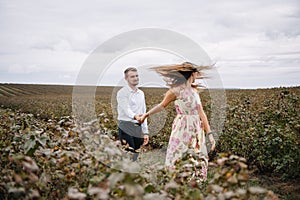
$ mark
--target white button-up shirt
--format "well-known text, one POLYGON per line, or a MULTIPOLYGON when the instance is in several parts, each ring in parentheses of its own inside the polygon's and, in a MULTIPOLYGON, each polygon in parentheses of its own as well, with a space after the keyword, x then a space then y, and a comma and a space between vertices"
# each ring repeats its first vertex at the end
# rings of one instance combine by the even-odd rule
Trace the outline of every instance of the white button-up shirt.
MULTIPOLYGON (((146 113, 146 108, 144 92, 142 90, 138 89, 135 91, 131 89, 128 85, 126 85, 118 91, 117 96, 117 100, 118 104, 117 108, 118 112, 118 120, 126 121, 130 121, 134 123, 138 123, 138 121, 134 119, 134 116, 138 114, 142 114, 146 113)), ((144 134, 148 134, 147 118, 142 125, 142 130, 144 134)))

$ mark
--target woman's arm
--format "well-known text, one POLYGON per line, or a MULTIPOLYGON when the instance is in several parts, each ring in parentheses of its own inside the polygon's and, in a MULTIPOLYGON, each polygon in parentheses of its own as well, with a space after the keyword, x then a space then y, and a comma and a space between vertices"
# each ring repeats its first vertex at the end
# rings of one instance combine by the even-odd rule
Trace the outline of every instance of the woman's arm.
MULTIPOLYGON (((200 105, 198 110, 199 112, 199 116, 203 124, 204 128, 204 129, 206 132, 206 134, 211 133, 211 131, 209 123, 206 115, 201 104, 200 105)), ((212 134, 210 134, 208 135, 211 145, 212 145, 211 148, 212 152, 215 148, 215 140, 212 134)))
POLYGON ((150 110, 140 118, 139 122, 142 123, 143 123, 144 120, 151 115, 161 111, 168 106, 171 102, 176 100, 176 96, 170 88, 166 93, 164 98, 160 103, 150 110))
POLYGON ((200 104, 198 111, 199 112, 199 116, 204 126, 204 129, 206 132, 207 133, 211 132, 210 126, 205 112, 204 111, 202 105, 200 104))

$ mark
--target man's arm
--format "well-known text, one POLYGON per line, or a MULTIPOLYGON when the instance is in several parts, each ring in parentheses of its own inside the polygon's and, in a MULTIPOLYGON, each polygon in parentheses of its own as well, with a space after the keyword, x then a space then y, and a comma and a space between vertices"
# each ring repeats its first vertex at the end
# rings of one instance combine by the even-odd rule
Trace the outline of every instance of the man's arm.
MULTIPOLYGON (((147 118, 142 124, 142 130, 144 134, 148 134, 148 129, 147 118)), ((146 112, 146 106, 144 94, 143 92, 143 101, 142 110, 142 114, 145 114, 146 112)))

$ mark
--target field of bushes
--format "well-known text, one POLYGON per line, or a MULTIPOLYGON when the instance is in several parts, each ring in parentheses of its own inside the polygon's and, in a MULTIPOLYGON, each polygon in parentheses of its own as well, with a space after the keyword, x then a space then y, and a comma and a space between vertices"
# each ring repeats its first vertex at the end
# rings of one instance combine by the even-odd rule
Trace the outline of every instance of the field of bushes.
MULTIPOLYGON (((300 87, 247 90, 226 90, 226 113, 224 125, 217 135, 217 150, 210 153, 210 164, 207 181, 203 181, 194 172, 201 169, 201 165, 193 162, 193 152, 186 152, 185 156, 179 162, 173 174, 163 168, 164 152, 167 146, 172 122, 176 114, 172 104, 166 110, 167 117, 162 129, 155 134, 150 135, 150 143, 142 151, 138 163, 133 163, 128 160, 129 154, 123 151, 118 141, 117 127, 114 112, 111 105, 113 87, 98 87, 95 96, 95 110, 98 117, 80 126, 76 125, 72 112, 72 86, 5 84, 0 84, 0 149, 1 155, 0 199, 155 199, 299 199, 300 161, 300 87)), ((145 93, 148 109, 161 100, 166 89, 160 88, 142 88, 145 93)), ((209 91, 205 90, 199 94, 209 119, 212 113, 211 102, 209 91)), ((159 125, 151 124, 154 128, 159 125)))

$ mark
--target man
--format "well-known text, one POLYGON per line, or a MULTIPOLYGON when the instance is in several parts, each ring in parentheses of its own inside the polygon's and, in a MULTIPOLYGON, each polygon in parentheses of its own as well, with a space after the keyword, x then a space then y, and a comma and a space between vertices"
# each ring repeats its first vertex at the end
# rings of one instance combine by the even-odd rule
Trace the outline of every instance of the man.
POLYGON ((122 145, 125 145, 125 149, 129 151, 133 152, 133 156, 132 160, 136 162, 138 155, 138 149, 140 149, 141 145, 146 145, 149 141, 147 121, 141 124, 137 121, 141 118, 139 117, 146 112, 146 107, 144 93, 140 89, 136 88, 139 83, 139 78, 138 73, 136 68, 130 67, 124 71, 125 80, 127 81, 127 85, 120 89, 117 94, 117 98, 118 108, 117 106, 118 114, 118 129, 120 138, 122 145))

